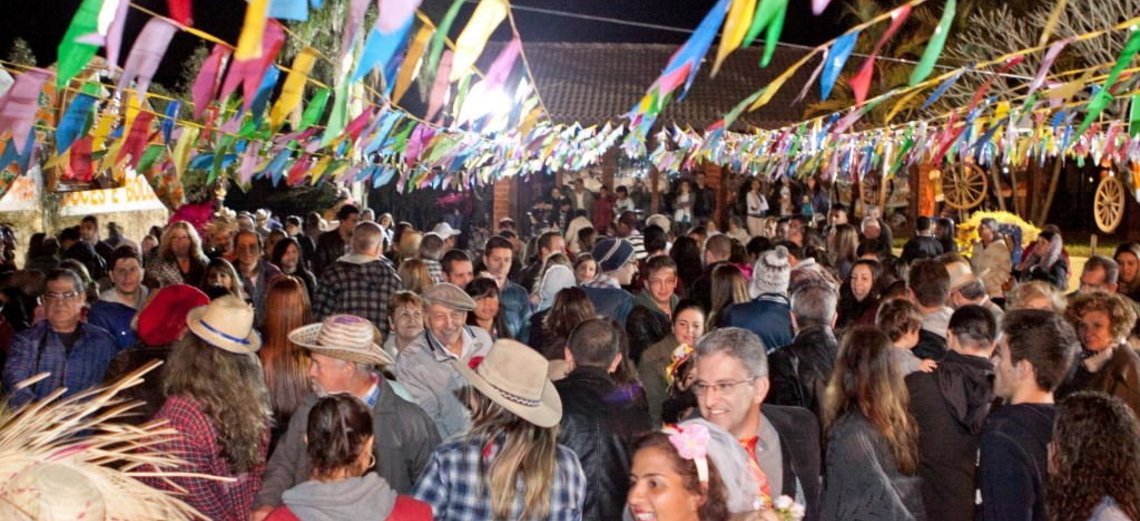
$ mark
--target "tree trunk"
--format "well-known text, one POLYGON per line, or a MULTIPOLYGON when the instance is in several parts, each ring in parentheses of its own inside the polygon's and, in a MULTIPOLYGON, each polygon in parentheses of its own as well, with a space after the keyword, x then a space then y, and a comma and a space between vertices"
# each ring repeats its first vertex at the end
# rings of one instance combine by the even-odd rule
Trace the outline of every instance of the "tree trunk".
POLYGON ((1056 191, 1060 175, 1063 169, 1063 164, 1061 156, 1057 156, 1054 161, 1052 176, 1046 198, 1041 212, 1038 217, 1033 223, 1039 227, 1044 226, 1048 217, 1056 191))

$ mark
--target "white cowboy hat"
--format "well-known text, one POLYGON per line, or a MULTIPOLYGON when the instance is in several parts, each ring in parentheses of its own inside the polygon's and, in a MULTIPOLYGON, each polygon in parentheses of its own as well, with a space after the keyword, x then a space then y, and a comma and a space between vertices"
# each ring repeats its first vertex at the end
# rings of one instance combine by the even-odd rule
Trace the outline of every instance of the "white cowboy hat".
POLYGON ((240 354, 256 353, 260 348, 262 343, 260 335, 253 328, 255 312, 251 306, 235 296, 225 295, 214 300, 210 304, 193 309, 187 315, 186 321, 188 329, 205 342, 223 350, 240 354))
POLYGON ((292 331, 287 335, 290 341, 315 353, 352 362, 382 366, 394 364, 393 358, 381 348, 381 333, 369 320, 353 315, 342 314, 329 316, 323 322, 306 325, 292 331))
POLYGON ((441 237, 445 239, 455 236, 459 235, 463 232, 454 229, 446 222, 441 222, 434 227, 431 233, 436 233, 441 237))
POLYGON ((968 263, 955 261, 945 265, 950 277, 950 291, 954 291, 972 282, 978 278, 973 272, 971 267, 968 263))
POLYGON ((543 428, 549 428, 558 424, 562 416, 562 404, 558 393, 548 376, 548 361, 535 350, 514 340, 500 339, 494 343, 485 358, 473 370, 467 363, 460 360, 451 360, 452 365, 472 386, 499 405, 526 421, 543 428))

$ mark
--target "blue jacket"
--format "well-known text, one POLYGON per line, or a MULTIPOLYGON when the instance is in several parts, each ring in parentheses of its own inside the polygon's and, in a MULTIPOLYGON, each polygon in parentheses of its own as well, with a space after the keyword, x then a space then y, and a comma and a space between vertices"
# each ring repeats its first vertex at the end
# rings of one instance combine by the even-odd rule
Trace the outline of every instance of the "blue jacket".
POLYGON ((61 387, 66 387, 65 397, 98 385, 102 382, 107 367, 119 351, 110 333, 100 327, 81 322, 78 327, 80 336, 71 349, 66 349, 57 333, 51 331, 49 321, 43 320, 14 337, 2 375, 3 389, 9 396, 9 406, 15 407, 46 396, 61 387), (42 372, 50 372, 51 376, 29 387, 14 391, 16 383, 42 372))
POLYGON ((532 313, 529 295, 523 287, 515 283, 508 281, 500 293, 500 307, 511 337, 525 343, 529 335, 529 321, 532 313))
POLYGON ((727 326, 745 328, 760 337, 769 353, 778 348, 792 343, 793 339, 789 300, 781 294, 765 293, 750 302, 733 305, 727 308, 725 318, 727 326))
POLYGON ((87 322, 92 325, 100 327, 110 333, 114 339, 116 345, 119 350, 134 346, 138 340, 136 332, 131 328, 131 323, 138 310, 122 303, 100 300, 91 306, 87 316, 87 322))
POLYGON ((619 288, 601 288, 582 285, 580 287, 587 295, 593 304, 598 315, 605 317, 613 317, 624 328, 628 316, 634 305, 634 297, 628 292, 619 288))

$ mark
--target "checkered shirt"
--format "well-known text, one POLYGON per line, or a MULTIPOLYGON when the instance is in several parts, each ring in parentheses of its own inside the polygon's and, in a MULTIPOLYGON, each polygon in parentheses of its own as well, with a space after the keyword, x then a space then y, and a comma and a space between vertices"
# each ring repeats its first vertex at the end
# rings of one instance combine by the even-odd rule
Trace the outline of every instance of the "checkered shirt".
MULTIPOLYGON (((444 444, 437 448, 416 485, 414 497, 431 505, 436 521, 481 521, 494 519, 489 492, 484 485, 481 468, 487 468, 497 453, 501 437, 486 451, 484 442, 463 437, 444 444)), ((558 445, 556 469, 550 492, 548 521, 576 521, 582 519, 582 509, 585 496, 585 476, 577 456, 572 450, 562 445, 558 445)), ((521 519, 525 496, 520 486, 509 520, 521 519)))
POLYGON ((112 335, 98 326, 85 323, 79 323, 80 336, 71 349, 65 348, 59 335, 53 331, 47 320, 43 320, 14 337, 9 347, 2 375, 3 391, 9 395, 9 406, 14 407, 43 398, 62 387, 67 389, 63 396, 67 397, 100 384, 108 366, 119 350, 112 335), (16 384, 41 372, 49 372, 51 376, 31 386, 16 391, 16 384))
MULTIPOLYGON (((155 451, 180 457, 187 462, 173 471, 237 478, 235 482, 224 482, 205 478, 185 477, 167 478, 188 492, 181 498, 212 521, 248 521, 256 492, 260 489, 266 468, 264 462, 267 450, 268 432, 266 427, 265 439, 260 448, 263 463, 248 472, 235 476, 230 472, 227 461, 222 457, 222 448, 218 440, 218 433, 211 421, 192 400, 179 396, 172 396, 167 399, 154 419, 169 421, 168 426, 177 430, 180 435, 155 446, 155 451)), ((163 479, 143 478, 151 486, 168 490, 177 490, 163 479)))
POLYGON ((389 261, 384 258, 362 263, 342 259, 327 268, 318 282, 313 302, 313 310, 314 318, 319 321, 330 315, 345 313, 362 317, 369 320, 387 336, 388 330, 388 310, 392 297, 404 288, 399 276, 389 261))

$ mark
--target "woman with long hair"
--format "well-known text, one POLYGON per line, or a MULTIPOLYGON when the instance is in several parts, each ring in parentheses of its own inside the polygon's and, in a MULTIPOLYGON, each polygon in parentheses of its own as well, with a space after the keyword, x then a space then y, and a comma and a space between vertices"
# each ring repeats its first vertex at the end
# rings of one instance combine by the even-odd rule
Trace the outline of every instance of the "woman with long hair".
POLYGON ((467 325, 483 328, 493 339, 506 338, 511 338, 500 303, 500 290, 496 281, 488 277, 478 277, 466 285, 465 291, 476 303, 476 307, 472 312, 467 314, 467 325))
POLYGON ((858 258, 859 237, 857 229, 851 224, 843 223, 833 227, 826 241, 827 249, 832 257, 832 264, 839 273, 839 277, 842 281, 847 278, 854 263, 858 258))
POLYGON ((915 476, 918 466, 917 427, 908 409, 909 396, 901 374, 892 362, 892 344, 888 336, 873 326, 857 326, 844 336, 824 400, 822 420, 826 435, 826 464, 821 515, 822 520, 874 519, 881 520, 911 520, 924 514, 919 479, 915 476))
POLYGON ((270 260, 272 264, 278 266, 284 274, 298 278, 304 285, 311 301, 316 289, 316 279, 313 273, 306 269, 306 264, 303 257, 303 251, 298 239, 291 237, 287 237, 277 242, 273 247, 270 260))
POLYGON ((320 397, 309 412, 306 433, 306 452, 311 470, 311 479, 282 493, 283 504, 271 512, 265 521, 299 521, 303 519, 336 519, 410 521, 431 521, 432 515, 431 506, 407 496, 399 495, 377 473, 370 471, 376 464, 373 454, 374 431, 371 410, 359 399, 347 394, 334 394, 320 397))
POLYGON ((1080 392, 1059 402, 1049 454, 1047 500, 1050 521, 1102 521, 1140 519, 1140 425, 1135 414, 1121 400, 1098 393, 1080 392))
POLYGON ((945 217, 941 217, 935 220, 936 227, 935 235, 942 246, 944 253, 957 253, 959 250, 956 240, 957 234, 957 228, 953 219, 945 217))
POLYGON ((521 519, 572 520, 581 519, 586 486, 584 473, 575 452, 557 443, 562 406, 558 393, 547 376, 549 368, 545 358, 521 343, 506 339, 497 341, 473 370, 463 363, 453 366, 469 384, 464 394, 471 413, 471 424, 467 434, 440 445, 434 452, 416 484, 414 497, 430 504, 438 519, 480 519, 513 520, 521 519))
POLYGON ((711 276, 711 297, 712 307, 705 324, 704 330, 709 331, 721 326, 720 322, 723 315, 723 311, 731 305, 749 302, 751 300, 748 288, 748 283, 744 275, 736 265, 724 264, 713 269, 711 276))
POLYGON ((264 474, 272 415, 262 369, 256 354, 261 345, 260 337, 253 327, 255 312, 251 306, 231 296, 224 296, 187 314, 187 326, 191 334, 185 335, 174 347, 164 372, 164 391, 167 398, 155 419, 164 420, 180 435, 164 439, 155 446, 159 452, 177 455, 185 462, 174 470, 181 473, 215 476, 233 479, 226 482, 195 476, 147 480, 155 487, 174 490, 178 487, 187 491, 183 499, 207 518, 216 521, 245 521, 249 519, 254 495, 260 488, 264 474))
POLYGON ((1119 267, 1118 292, 1125 295, 1134 300, 1140 297, 1140 243, 1131 242, 1119 245, 1115 252, 1114 257, 1119 267))
POLYGON ((693 220, 694 215, 693 210, 695 203, 695 197, 692 192, 691 183, 687 180, 683 180, 677 185, 677 190, 673 198, 673 204, 674 212, 673 219, 675 228, 682 230, 687 229, 693 220))
POLYGON ((853 325, 874 325, 875 317, 882 295, 883 270, 879 262, 871 260, 859 260, 853 263, 848 276, 841 285, 837 313, 836 330, 843 330, 853 325))
POLYGON ((299 279, 289 276, 284 276, 272 282, 266 296, 266 308, 273 311, 267 314, 262 329, 264 340, 263 348, 259 352, 275 422, 274 440, 284 432, 292 415, 310 391, 307 373, 309 361, 308 352, 291 343, 287 337, 289 332, 312 322, 308 292, 299 279))
POLYGON ((562 360, 564 356, 564 349, 571 334, 577 325, 595 316, 596 312, 591 300, 580 287, 565 288, 556 295, 554 302, 542 322, 540 338, 536 340, 532 329, 531 345, 542 353, 550 360, 562 360))
POLYGON ((202 280, 201 289, 213 298, 221 294, 229 294, 243 300, 247 299, 242 282, 238 275, 236 270, 230 262, 221 258, 217 258, 210 261, 207 265, 202 280))
POLYGON ((984 284, 988 295, 994 298, 1001 297, 1004 292, 1004 287, 1011 277, 1012 267, 1012 259, 1010 250, 1000 230, 999 225, 995 219, 987 217, 981 220, 978 226, 977 231, 980 240, 974 243, 973 252, 970 261, 973 272, 977 274, 984 284))
POLYGON ((399 264, 398 273, 403 284, 403 289, 418 294, 422 295, 423 290, 431 286, 434 282, 431 277, 430 272, 425 262, 421 259, 411 258, 403 261, 399 264))
POLYGON ((703 275, 703 267, 701 250, 696 240, 686 235, 678 237, 674 242, 669 254, 677 266, 680 282, 678 286, 679 294, 683 297, 687 295, 690 287, 703 275))
POLYGON ((729 495, 742 496, 738 491, 756 489, 756 485, 750 482, 751 488, 738 482, 752 477, 752 473, 748 471, 745 456, 732 446, 733 438, 713 425, 702 420, 693 420, 645 434, 634 442, 627 505, 631 519, 658 519, 674 521, 717 521, 730 519, 729 495))
POLYGON ((191 285, 202 284, 208 260, 203 251, 202 242, 196 229, 186 221, 177 221, 169 225, 162 235, 157 256, 146 268, 147 275, 154 281, 156 288, 172 284, 183 283, 191 285))

